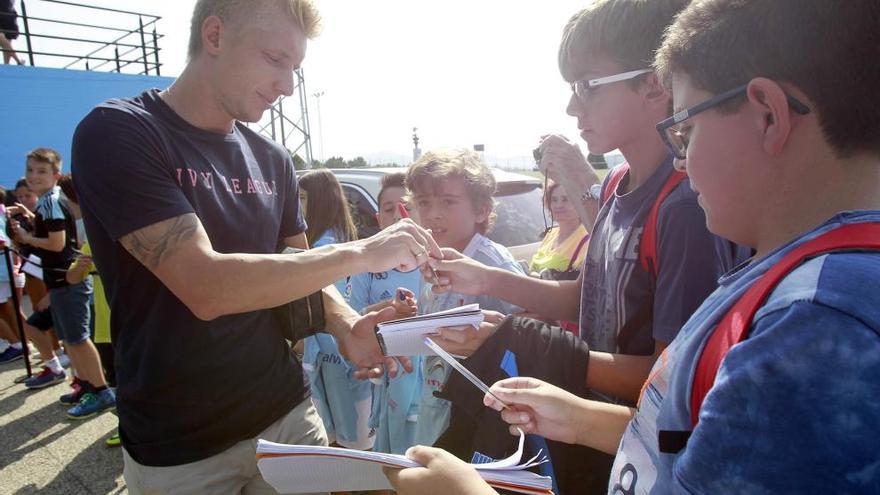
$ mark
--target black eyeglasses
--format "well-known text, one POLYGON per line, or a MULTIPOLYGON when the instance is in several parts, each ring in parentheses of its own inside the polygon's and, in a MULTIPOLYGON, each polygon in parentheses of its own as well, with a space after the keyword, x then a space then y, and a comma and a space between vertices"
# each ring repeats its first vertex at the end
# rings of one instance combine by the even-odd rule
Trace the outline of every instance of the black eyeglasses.
MULTIPOLYGON (((680 124, 691 117, 741 95, 747 91, 748 83, 715 96, 692 107, 678 112, 657 124, 656 128, 662 139, 675 158, 682 160, 686 160, 689 136, 681 131, 680 124)), ((790 95, 786 94, 788 102, 793 111, 801 115, 805 115, 810 112, 809 107, 790 95)))

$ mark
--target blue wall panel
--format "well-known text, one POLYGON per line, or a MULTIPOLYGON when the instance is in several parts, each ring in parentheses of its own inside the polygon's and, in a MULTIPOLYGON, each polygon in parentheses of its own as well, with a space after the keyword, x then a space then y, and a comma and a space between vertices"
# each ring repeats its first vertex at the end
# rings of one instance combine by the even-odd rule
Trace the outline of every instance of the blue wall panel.
POLYGON ((24 157, 31 149, 42 146, 54 148, 60 152, 64 160, 64 171, 70 171, 69 159, 72 137, 77 124, 95 105, 109 98, 132 96, 152 87, 165 88, 172 82, 173 78, 44 68, 22 66, 0 65, 0 107, 2 114, 2 123, 0 129, 0 185, 10 189, 24 173, 24 157))

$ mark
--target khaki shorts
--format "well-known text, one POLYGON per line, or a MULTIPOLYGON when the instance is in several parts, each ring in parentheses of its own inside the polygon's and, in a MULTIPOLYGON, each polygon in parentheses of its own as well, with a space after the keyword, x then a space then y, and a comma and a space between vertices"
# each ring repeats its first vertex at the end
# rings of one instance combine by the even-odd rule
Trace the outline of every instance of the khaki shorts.
POLYGON ((281 443, 313 445, 327 445, 327 437, 322 422, 310 400, 307 399, 254 438, 242 441, 214 456, 191 463, 167 467, 155 467, 139 465, 123 449, 124 463, 124 476, 129 492, 134 495, 207 494, 276 494, 275 490, 263 480, 256 466, 256 444, 258 438, 281 443))

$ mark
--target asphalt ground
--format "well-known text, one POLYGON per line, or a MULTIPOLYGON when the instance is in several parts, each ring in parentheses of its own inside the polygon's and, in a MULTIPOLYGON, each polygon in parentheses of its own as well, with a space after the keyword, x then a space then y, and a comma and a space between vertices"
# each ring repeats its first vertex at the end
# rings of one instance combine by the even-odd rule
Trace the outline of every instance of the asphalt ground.
MULTIPOLYGON (((69 407, 59 403, 59 397, 71 390, 66 382, 38 390, 30 390, 14 380, 25 376, 24 360, 0 365, 0 494, 8 495, 34 494, 95 495, 127 493, 122 475, 123 463, 121 448, 105 447, 105 440, 115 432, 117 421, 115 414, 107 412, 85 420, 67 419, 66 411, 69 407)), ((39 372, 40 366, 33 363, 39 359, 36 355, 32 361, 34 374, 39 372)))

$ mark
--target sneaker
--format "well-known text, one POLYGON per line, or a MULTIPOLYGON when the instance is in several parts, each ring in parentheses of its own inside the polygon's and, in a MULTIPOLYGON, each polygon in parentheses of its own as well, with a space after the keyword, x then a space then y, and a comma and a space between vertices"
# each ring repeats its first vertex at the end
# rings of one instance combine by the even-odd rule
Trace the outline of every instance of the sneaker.
POLYGON ((88 391, 78 377, 74 377, 71 387, 73 390, 71 393, 65 394, 60 397, 60 403, 67 405, 74 405, 78 404, 84 395, 88 391))
POLYGON ((64 368, 68 368, 70 365, 70 360, 67 354, 62 352, 56 354, 63 369, 64 368))
POLYGON ((85 419, 96 415, 106 410, 115 408, 115 397, 113 393, 109 388, 97 393, 91 392, 85 393, 79 403, 75 406, 67 411, 68 417, 72 419, 85 419))
POLYGON ((30 389, 37 389, 46 387, 64 382, 66 379, 66 375, 63 370, 59 373, 54 373, 47 367, 43 367, 40 373, 24 381, 26 387, 30 389))
POLYGON ((121 446, 121 441, 120 436, 118 430, 117 431, 117 432, 110 437, 105 441, 105 445, 108 447, 117 447, 121 446))
POLYGON ((21 348, 17 349, 11 346, 9 346, 6 350, 0 353, 0 363, 6 363, 14 361, 23 358, 24 352, 21 348))

